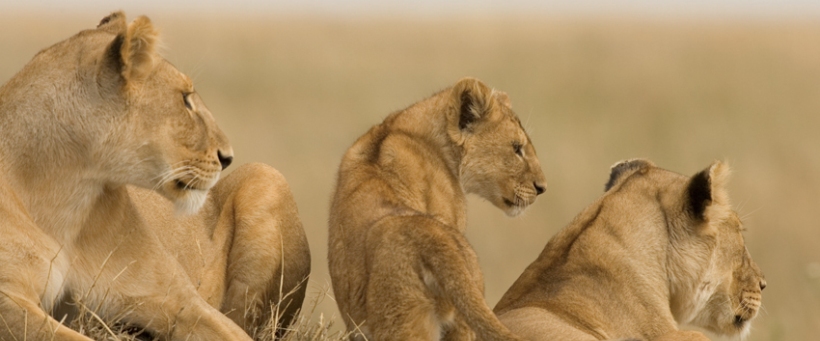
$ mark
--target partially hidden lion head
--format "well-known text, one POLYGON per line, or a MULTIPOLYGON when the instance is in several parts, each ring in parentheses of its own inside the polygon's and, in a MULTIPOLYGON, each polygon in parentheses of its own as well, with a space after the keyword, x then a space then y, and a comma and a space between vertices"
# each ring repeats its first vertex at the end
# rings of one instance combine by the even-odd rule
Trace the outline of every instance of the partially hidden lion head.
POLYGON ((763 273, 752 259, 746 247, 742 233, 744 229, 738 215, 732 208, 725 188, 730 172, 726 164, 718 162, 691 177, 687 177, 656 167, 648 160, 632 160, 613 165, 610 180, 606 187, 608 191, 617 190, 621 186, 641 186, 653 183, 658 184, 656 194, 661 201, 670 239, 667 267, 669 282, 671 311, 679 323, 693 325, 721 335, 746 337, 750 329, 750 321, 757 316, 761 303, 761 292, 767 286, 763 273), (623 180, 635 174, 643 174, 632 182, 623 180), (639 177, 653 181, 638 181, 639 177))
POLYGON ((158 33, 148 18, 141 16, 129 24, 121 11, 103 19, 96 29, 86 30, 41 52, 4 87, 2 96, 9 101, 27 102, 27 106, 17 106, 18 112, 8 114, 26 117, 15 121, 38 120, 39 131, 25 132, 43 136, 29 136, 30 144, 18 148, 26 163, 36 167, 38 154, 48 156, 54 162, 65 162, 57 168, 87 168, 76 170, 89 179, 112 185, 132 184, 154 189, 175 203, 179 211, 196 211, 204 202, 207 192, 218 180, 221 172, 232 160, 232 150, 227 139, 195 90, 190 79, 156 53, 158 33), (65 161, 54 155, 65 155, 65 161))
POLYGON ((546 181, 534 148, 519 119, 513 111, 508 96, 503 92, 493 90, 477 79, 464 78, 450 89, 448 119, 448 134, 462 154, 459 170, 462 184, 467 193, 476 193, 502 210, 509 216, 516 216, 533 203, 538 195, 545 191, 546 181))

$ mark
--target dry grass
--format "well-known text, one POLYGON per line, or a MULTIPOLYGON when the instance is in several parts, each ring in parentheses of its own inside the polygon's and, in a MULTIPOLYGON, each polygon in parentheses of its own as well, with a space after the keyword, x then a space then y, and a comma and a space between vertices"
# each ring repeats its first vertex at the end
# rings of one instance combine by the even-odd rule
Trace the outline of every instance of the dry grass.
MULTIPOLYGON (((304 304, 305 313, 301 314, 290 326, 280 326, 277 317, 280 306, 274 305, 269 308, 273 311, 272 318, 251 336, 255 341, 347 341, 351 333, 342 331, 343 328, 337 328, 336 323, 342 323, 338 319, 331 317, 326 319, 323 314, 319 312, 317 320, 311 319, 321 302, 330 297, 328 286, 316 291, 304 304)), ((81 302, 75 304, 78 311, 77 317, 68 322, 69 327, 97 341, 154 341, 167 339, 167 336, 156 335, 152 336, 142 329, 134 327, 122 322, 127 319, 127 312, 108 318, 100 317, 81 302)))
MULTIPOLYGON (((194 77, 197 88, 234 144, 237 164, 259 161, 273 165, 289 178, 313 251, 313 281, 328 283, 326 257, 328 201, 341 155, 354 139, 389 113, 425 97, 469 74, 509 93, 514 106, 531 133, 549 181, 548 190, 524 216, 513 220, 475 197, 469 205, 468 234, 484 269, 487 301, 493 305, 555 232, 602 192, 609 166, 622 158, 647 157, 666 168, 692 175, 715 159, 728 160, 736 171, 729 190, 745 221, 747 246, 766 274, 769 286, 764 293, 762 314, 754 324, 750 340, 807 340, 820 334, 820 236, 817 207, 820 196, 820 133, 820 23, 813 21, 677 21, 511 17, 452 20, 293 18, 278 17, 222 18, 147 13, 162 30, 168 59, 194 77)), ((96 23, 105 13, 68 17, 2 14, 0 18, 0 82, 4 82, 40 49, 96 23)), ((340 331, 340 320, 326 318, 338 314, 332 300, 324 300, 302 315, 307 336, 340 331)))

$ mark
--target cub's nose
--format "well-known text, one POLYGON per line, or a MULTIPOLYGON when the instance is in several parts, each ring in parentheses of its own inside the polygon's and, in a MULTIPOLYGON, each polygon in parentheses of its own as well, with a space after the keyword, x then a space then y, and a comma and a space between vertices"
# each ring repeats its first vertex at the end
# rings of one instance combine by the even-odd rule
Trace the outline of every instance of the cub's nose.
POLYGON ((761 279, 760 284, 759 282, 759 286, 761 290, 761 291, 765 289, 767 286, 767 284, 765 280, 761 279))
POLYGON ((229 154, 227 156, 222 154, 224 153, 220 150, 217 154, 218 154, 218 158, 222 168, 222 170, 225 170, 231 163, 233 159, 233 156, 229 154))

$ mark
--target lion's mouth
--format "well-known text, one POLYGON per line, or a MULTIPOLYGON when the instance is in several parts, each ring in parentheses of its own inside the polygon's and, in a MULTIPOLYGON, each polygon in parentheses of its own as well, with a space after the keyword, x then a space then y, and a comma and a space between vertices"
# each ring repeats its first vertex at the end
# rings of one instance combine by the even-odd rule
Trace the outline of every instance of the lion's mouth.
POLYGON ((516 196, 513 200, 506 198, 502 197, 502 201, 504 205, 504 209, 503 209, 508 216, 513 217, 517 216, 523 212, 529 205, 531 203, 516 196))
POLYGON ((506 198, 502 198, 505 205, 511 208, 514 207, 518 207, 519 205, 518 206, 515 202, 510 200, 506 198))
POLYGON ((176 179, 174 182, 176 188, 182 191, 195 190, 202 190, 204 189, 198 187, 196 181, 192 181, 186 182, 180 179, 176 179))
POLYGON ((741 329, 743 328, 745 324, 748 320, 743 317, 744 316, 739 315, 735 315, 733 324, 736 328, 741 329))
POLYGON ((502 197, 503 203, 509 208, 525 208, 529 206, 532 202, 531 200, 526 200, 516 195, 513 199, 514 200, 511 200, 505 197, 502 197))

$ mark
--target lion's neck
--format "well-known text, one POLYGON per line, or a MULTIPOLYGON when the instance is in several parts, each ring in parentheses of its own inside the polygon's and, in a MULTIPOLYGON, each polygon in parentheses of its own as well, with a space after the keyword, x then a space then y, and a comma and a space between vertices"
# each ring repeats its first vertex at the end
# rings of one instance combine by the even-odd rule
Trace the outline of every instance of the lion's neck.
MULTIPOLYGON (((87 146, 104 145, 99 139, 103 136, 104 126, 80 126, 81 119, 75 118, 74 111, 66 109, 58 112, 44 111, 41 116, 24 114, 14 110, 6 111, 0 118, 0 136, 8 137, 0 143, 0 173, 19 198, 34 221, 41 229, 65 246, 69 246, 94 210, 106 185, 105 170, 101 168, 100 157, 93 156, 96 151, 87 146)), ((106 160, 113 163, 117 160, 106 160)))
MULTIPOLYGON (((701 311, 707 309, 710 299, 720 284, 720 275, 714 276, 715 263, 711 260, 715 257, 714 250, 706 250, 702 249, 703 244, 690 240, 686 237, 672 237, 670 244, 670 253, 668 270, 669 274, 670 308, 677 321, 684 324, 691 323, 701 311)), ((678 235, 686 233, 682 227, 672 227, 669 231, 676 231, 678 235)))
POLYGON ((433 97, 386 120, 385 124, 390 134, 406 136, 410 138, 398 138, 391 140, 390 146, 381 146, 391 153, 394 148, 401 157, 393 157, 381 166, 397 175, 401 184, 395 184, 395 190, 400 191, 405 205, 414 210, 436 218, 442 223, 462 231, 466 230, 466 203, 464 190, 460 182, 458 170, 460 158, 447 134, 444 113, 439 110, 430 110, 431 103, 425 102, 437 100, 433 97))
MULTIPOLYGON (((43 231, 55 238, 58 242, 66 247, 70 246, 80 232, 90 216, 97 210, 101 208, 110 209, 120 204, 115 201, 105 202, 101 200, 106 188, 105 183, 92 177, 84 176, 84 172, 77 168, 67 168, 60 171, 46 172, 35 172, 7 171, 2 174, 8 181, 34 221, 43 231)), ((49 167, 37 167, 41 170, 49 167)))
POLYGON ((445 115, 445 111, 438 102, 444 102, 436 96, 425 100, 392 117, 389 122, 391 131, 399 131, 429 143, 438 153, 441 159, 445 161, 447 169, 453 176, 457 178, 459 174, 459 165, 461 161, 461 157, 455 145, 448 136, 447 127, 447 119, 445 115), (434 106, 438 109, 431 110, 429 106, 434 106))

